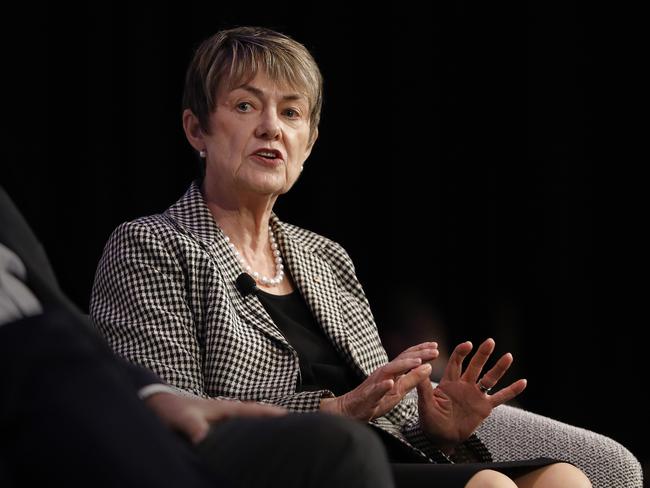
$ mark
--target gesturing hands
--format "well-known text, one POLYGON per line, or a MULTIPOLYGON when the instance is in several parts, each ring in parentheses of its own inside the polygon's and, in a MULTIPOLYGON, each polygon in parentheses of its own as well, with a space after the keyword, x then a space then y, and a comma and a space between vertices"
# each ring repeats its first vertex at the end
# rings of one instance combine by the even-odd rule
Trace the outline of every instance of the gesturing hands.
POLYGON ((321 400, 321 410, 346 416, 365 421, 384 415, 400 402, 404 395, 425 379, 428 381, 431 370, 431 365, 422 363, 436 359, 439 353, 436 342, 426 342, 412 347, 406 350, 390 362, 378 368, 355 389, 341 396, 334 398, 328 398, 321 400))
POLYGON ((479 380, 482 370, 494 349, 496 343, 491 339, 487 339, 479 347, 463 373, 462 368, 463 361, 472 350, 472 342, 464 342, 457 346, 451 355, 439 385, 434 389, 428 378, 417 384, 420 423, 424 431, 436 446, 445 451, 450 451, 458 444, 468 438, 489 415, 493 408, 512 399, 522 392, 526 386, 526 379, 520 379, 492 395, 488 394, 509 368, 513 360, 511 353, 504 354, 489 371, 479 380))
POLYGON ((482 370, 494 350, 495 344, 492 339, 487 339, 480 346, 463 373, 463 362, 472 350, 471 342, 460 343, 451 354, 439 386, 434 389, 430 381, 431 368, 429 364, 421 364, 438 358, 438 351, 436 342, 421 343, 406 350, 392 361, 374 371, 367 379, 356 388, 342 396, 321 400, 321 410, 367 421, 383 415, 395 407, 412 388, 417 387, 420 424, 427 435, 435 445, 445 451, 451 451, 455 446, 469 437, 490 414, 493 408, 512 399, 526 388, 526 379, 519 380, 491 395, 488 394, 506 372, 514 360, 510 353, 503 355, 489 371, 479 380, 482 370))

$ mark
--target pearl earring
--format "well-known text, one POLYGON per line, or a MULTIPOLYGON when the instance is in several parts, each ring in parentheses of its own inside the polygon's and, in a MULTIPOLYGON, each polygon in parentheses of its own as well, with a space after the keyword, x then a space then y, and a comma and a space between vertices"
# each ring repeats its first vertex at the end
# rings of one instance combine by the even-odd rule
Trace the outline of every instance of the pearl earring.
POLYGON ((200 150, 199 153, 199 157, 202 158, 206 158, 207 153, 206 152, 205 150, 200 150))
POLYGON ((304 167, 304 165, 302 165, 300 169, 300 171, 303 171, 304 167))

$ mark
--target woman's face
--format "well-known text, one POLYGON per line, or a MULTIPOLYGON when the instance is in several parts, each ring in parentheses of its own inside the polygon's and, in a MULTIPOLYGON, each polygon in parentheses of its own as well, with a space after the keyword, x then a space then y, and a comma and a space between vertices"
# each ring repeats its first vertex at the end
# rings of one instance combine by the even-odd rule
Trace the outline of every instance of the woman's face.
POLYGON ((217 95, 216 108, 210 116, 210 134, 202 134, 207 154, 205 183, 210 187, 268 195, 277 195, 287 192, 298 178, 303 164, 309 155, 313 144, 309 145, 309 104, 305 96, 286 86, 278 86, 263 73, 258 73, 254 78, 241 86, 222 90, 217 95), (269 149, 274 155, 262 152, 269 149))

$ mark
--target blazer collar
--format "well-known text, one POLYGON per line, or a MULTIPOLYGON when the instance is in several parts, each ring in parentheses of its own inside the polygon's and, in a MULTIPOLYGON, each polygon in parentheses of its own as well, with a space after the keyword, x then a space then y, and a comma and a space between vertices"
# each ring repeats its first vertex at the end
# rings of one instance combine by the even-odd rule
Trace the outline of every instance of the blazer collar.
POLYGON ((349 359, 348 332, 343 323, 340 307, 340 300, 336 277, 328 262, 320 256, 318 252, 304 245, 299 238, 291 237, 291 232, 281 231, 276 233, 283 258, 296 286, 315 318, 342 356, 349 359))
MULTIPOLYGON (((276 214, 272 213, 270 219, 270 225, 276 237, 285 265, 292 277, 296 286, 320 325, 344 357, 348 357, 348 333, 342 322, 336 278, 329 264, 318 253, 329 241, 310 232, 280 221, 276 214)), ((236 279, 243 272, 222 231, 216 224, 202 196, 198 182, 195 181, 180 200, 166 211, 166 215, 179 226, 196 239, 212 258, 215 266, 222 273, 230 299, 239 314, 248 322, 275 340, 292 349, 257 297, 252 295, 243 297, 236 286, 236 279)))
POLYGON ((200 241, 207 243, 215 241, 221 233, 213 218, 209 209, 205 203, 197 180, 193 182, 183 196, 164 213, 174 221, 187 232, 200 241))

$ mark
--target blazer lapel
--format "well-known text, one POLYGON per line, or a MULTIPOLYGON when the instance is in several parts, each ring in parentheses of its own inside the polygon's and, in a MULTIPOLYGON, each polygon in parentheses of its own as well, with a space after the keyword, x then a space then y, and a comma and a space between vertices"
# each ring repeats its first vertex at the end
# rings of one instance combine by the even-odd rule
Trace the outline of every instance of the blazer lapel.
POLYGON ((293 350, 270 317, 257 297, 251 294, 244 297, 236 287, 236 279, 242 273, 241 268, 222 231, 216 224, 209 210, 204 201, 198 184, 194 182, 183 197, 167 211, 168 215, 197 241, 210 257, 212 264, 222 275, 231 301, 239 316, 247 323, 257 328, 276 341, 293 350))
MULTIPOLYGON (((287 269, 318 323, 340 353, 350 365, 365 375, 370 374, 369 368, 352 342, 340 308, 341 304, 336 278, 329 264, 318 254, 319 247, 284 224, 272 213, 270 223, 277 240, 287 269)), ((183 197, 175 204, 167 210, 166 215, 193 237, 206 252, 212 261, 212 265, 221 272, 231 302, 242 320, 295 353, 295 349, 290 345, 273 321, 258 298, 251 294, 244 297, 236 287, 236 279, 243 272, 222 231, 216 224, 204 201, 198 185, 195 181, 183 197)))
POLYGON ((273 214, 272 223, 283 258, 296 286, 312 312, 316 320, 341 354, 353 364, 358 367, 357 362, 350 356, 350 352, 347 328, 343 322, 339 302, 338 291, 335 276, 329 265, 312 249, 286 231, 282 223, 273 214))

